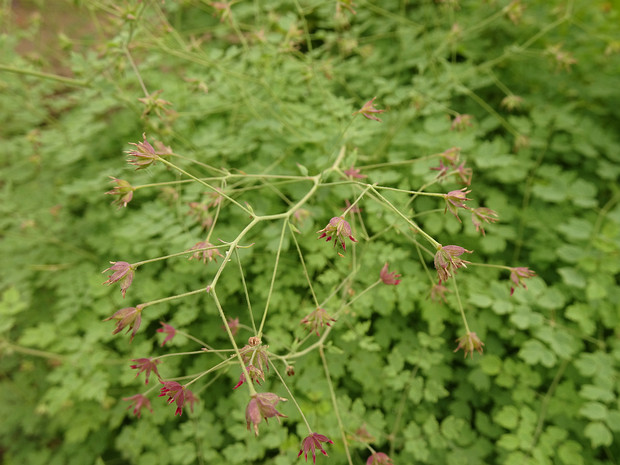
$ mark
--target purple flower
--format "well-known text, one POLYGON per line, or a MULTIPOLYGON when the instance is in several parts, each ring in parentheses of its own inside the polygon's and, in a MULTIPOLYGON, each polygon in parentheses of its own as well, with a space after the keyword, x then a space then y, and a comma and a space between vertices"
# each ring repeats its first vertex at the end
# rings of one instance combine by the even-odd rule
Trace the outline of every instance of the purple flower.
POLYGON ((153 411, 150 402, 147 397, 142 394, 137 394, 130 397, 123 398, 124 401, 128 401, 132 403, 127 409, 134 408, 133 413, 135 415, 139 418, 141 414, 141 409, 146 408, 152 413, 153 411))
POLYGON ((477 232, 481 232, 484 237, 485 231, 482 222, 491 223, 498 222, 498 217, 497 213, 493 210, 485 207, 479 207, 471 210, 472 214, 471 220, 475 227, 477 232))
POLYGON ((175 381, 160 381, 163 385, 159 397, 168 396, 168 404, 176 402, 177 407, 174 415, 182 415, 182 408, 188 403, 193 413, 193 404, 198 400, 191 391, 184 386, 175 381))
POLYGON ((287 399, 279 397, 279 396, 273 393, 259 393, 252 397, 246 408, 246 419, 247 429, 249 430, 251 424, 257 437, 259 433, 258 426, 264 417, 266 422, 268 418, 276 417, 279 422, 279 417, 286 417, 286 416, 277 411, 275 407, 280 401, 286 401, 287 399))
POLYGON ((130 368, 139 370, 135 377, 138 377, 140 373, 145 372, 145 384, 148 384, 149 377, 152 370, 159 379, 160 377, 157 368, 157 364, 159 364, 161 360, 153 360, 150 358, 140 358, 138 359, 133 359, 132 361, 137 363, 135 365, 131 365, 130 368))
POLYGON ((135 272, 135 268, 131 267, 133 266, 127 262, 120 261, 118 262, 109 262, 113 265, 102 272, 113 271, 114 273, 108 277, 108 279, 102 284, 110 284, 120 282, 122 296, 124 299, 127 289, 131 286, 134 276, 135 272))
POLYGON ((386 454, 382 452, 374 452, 367 460, 366 465, 392 465, 393 463, 391 458, 386 454))
POLYGON ((306 325, 308 330, 313 331, 320 337, 319 329, 325 326, 331 326, 331 322, 337 321, 331 317, 324 308, 317 308, 301 320, 301 324, 306 325))
POLYGON ((193 254, 188 260, 195 259, 201 260, 205 263, 213 261, 217 262, 217 257, 223 257, 219 250, 212 244, 210 242, 204 241, 205 242, 200 242, 193 246, 190 250, 197 250, 193 254))
POLYGON ((346 251, 345 239, 347 238, 354 242, 358 241, 353 237, 350 224, 342 217, 333 217, 325 228, 316 232, 321 234, 318 239, 326 238, 327 243, 335 237, 334 244, 334 248, 338 244, 342 246, 343 251, 346 251))
POLYGON ((395 271, 391 272, 388 272, 388 263, 386 262, 380 272, 380 278, 383 283, 387 285, 398 285, 401 281, 399 278, 402 276, 395 271))
POLYGON ((157 329, 157 332, 164 333, 166 333, 166 336, 161 345, 162 347, 167 342, 173 339, 176 334, 176 329, 172 326, 168 324, 161 322, 162 328, 157 329))
POLYGON ((298 457, 300 457, 303 452, 306 462, 308 459, 308 452, 311 452, 313 463, 316 463, 316 451, 317 447, 325 456, 328 456, 321 443, 326 442, 324 443, 334 444, 331 440, 325 436, 317 433, 313 433, 303 439, 302 443, 302 447, 299 452, 298 457))
POLYGON ((131 343, 140 326, 141 322, 141 315, 142 309, 141 305, 136 307, 132 307, 124 308, 116 312, 111 316, 102 321, 117 320, 117 325, 112 334, 116 334, 123 330, 128 325, 128 331, 133 329, 130 340, 131 343))
POLYGON ((440 284, 448 279, 459 267, 466 267, 469 262, 458 257, 464 253, 471 253, 474 251, 469 251, 462 247, 454 245, 450 245, 446 246, 442 246, 436 253, 434 259, 434 264, 437 271, 440 284))
POLYGON ((510 279, 515 285, 511 286, 510 295, 512 296, 516 287, 521 286, 525 289, 528 289, 523 280, 536 276, 535 272, 527 267, 511 267, 510 279))
POLYGON ((382 113, 387 110, 382 110, 374 108, 374 101, 377 97, 373 97, 373 98, 365 103, 362 108, 353 114, 361 114, 365 117, 369 119, 381 122, 382 120, 372 114, 382 113))
POLYGON ((126 207, 128 203, 132 200, 135 188, 131 186, 129 182, 110 176, 113 182, 117 184, 109 191, 104 194, 115 195, 119 197, 111 203, 116 204, 120 207, 126 207))
POLYGON ((472 191, 465 188, 462 189, 451 191, 443 196, 446 203, 446 208, 444 213, 448 210, 456 217, 459 222, 461 221, 458 215, 458 209, 461 208, 466 209, 470 208, 463 202, 473 200, 465 196, 472 191))

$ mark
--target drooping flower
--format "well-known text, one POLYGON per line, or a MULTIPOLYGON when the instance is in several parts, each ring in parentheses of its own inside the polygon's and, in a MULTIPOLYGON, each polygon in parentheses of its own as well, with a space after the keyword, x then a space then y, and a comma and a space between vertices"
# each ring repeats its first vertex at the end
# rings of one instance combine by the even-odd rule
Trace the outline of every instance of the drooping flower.
POLYGON ((459 114, 455 116, 451 124, 451 130, 455 130, 462 131, 468 127, 472 127, 472 119, 473 119, 472 115, 466 114, 459 114))
POLYGON ((331 326, 331 322, 337 321, 331 317, 324 308, 317 308, 301 320, 301 324, 306 325, 307 329, 316 333, 316 335, 320 337, 319 329, 325 326, 331 326))
POLYGON ((160 89, 143 98, 138 98, 138 100, 146 106, 142 114, 142 118, 154 111, 157 116, 161 116, 162 112, 170 116, 176 113, 171 109, 165 107, 169 105, 172 105, 172 103, 166 100, 157 97, 164 91, 160 89))
POLYGON ((321 234, 318 239, 326 238, 327 243, 335 237, 334 244, 335 248, 337 244, 342 246, 343 251, 346 251, 345 239, 347 238, 353 242, 358 242, 354 237, 353 238, 350 224, 342 217, 333 217, 325 228, 316 233, 321 234))
POLYGON ((317 433, 313 433, 303 439, 301 448, 299 452, 298 457, 299 457, 303 454, 307 463, 308 457, 308 452, 312 454, 313 463, 316 463, 316 449, 319 449, 323 455, 328 456, 321 443, 326 442, 324 443, 334 444, 331 440, 325 436, 317 433))
POLYGON ((498 221, 498 217, 497 213, 493 210, 485 207, 479 207, 471 210, 472 214, 471 220, 475 227, 477 232, 481 232, 484 237, 485 231, 482 222, 490 223, 494 223, 498 221))
POLYGON ((113 265, 102 272, 113 271, 114 273, 108 277, 108 279, 102 284, 107 284, 109 285, 120 281, 121 292, 124 299, 127 289, 131 286, 135 272, 135 268, 127 262, 120 261, 118 262, 109 262, 113 265))
POLYGON ((165 343, 168 342, 173 339, 176 334, 176 329, 172 326, 168 324, 161 322, 162 328, 157 329, 157 332, 166 334, 166 336, 162 342, 161 346, 164 346, 165 343))
POLYGON ((510 280, 514 283, 511 287, 510 294, 512 296, 516 287, 521 286, 525 289, 528 289, 524 281, 526 279, 536 276, 535 272, 527 267, 511 267, 510 280))
POLYGON ((163 385, 159 397, 168 396, 168 404, 176 403, 177 407, 174 415, 182 415, 182 408, 188 403, 193 413, 193 405, 197 400, 197 399, 192 392, 184 386, 175 381, 160 381, 163 385))
POLYGON ((238 317, 236 318, 228 318, 227 323, 227 325, 231 332, 234 337, 238 332, 240 323, 238 317))
POLYGON ((523 103, 523 98, 514 94, 510 94, 503 98, 500 105, 510 111, 514 111, 515 109, 519 109, 523 103))
POLYGON ((112 334, 116 334, 123 330, 128 325, 128 331, 133 329, 130 339, 130 343, 132 341, 140 326, 141 322, 141 316, 142 308, 139 304, 137 307, 130 307, 119 310, 109 317, 102 321, 117 320, 116 327, 112 334))
POLYGON ((246 421, 247 429, 249 430, 251 424, 257 437, 259 433, 258 426, 264 418, 266 422, 268 418, 276 417, 279 422, 279 417, 286 417, 286 416, 277 411, 275 407, 281 401, 287 401, 287 399, 279 397, 279 396, 273 393, 258 393, 252 397, 246 408, 246 421))
POLYGON ((391 458, 386 454, 382 452, 374 452, 367 460, 366 465, 392 465, 393 463, 391 458))
POLYGON ((198 243, 188 250, 197 250, 189 258, 189 260, 196 259, 201 260, 205 263, 213 261, 217 262, 217 257, 223 257, 218 248, 216 248, 212 243, 205 241, 198 243))
POLYGON ((461 337, 457 339, 458 345, 454 352, 456 352, 461 349, 463 349, 465 359, 469 354, 473 359, 473 351, 475 350, 482 354, 483 350, 484 343, 480 339, 475 332, 469 332, 461 337))
POLYGON ((387 110, 381 109, 381 110, 374 107, 374 101, 377 97, 373 97, 373 98, 365 103, 362 108, 353 114, 361 114, 365 117, 369 119, 381 122, 382 120, 372 114, 382 113, 387 110))
POLYGON ((435 171, 439 171, 437 178, 440 179, 446 176, 449 170, 455 168, 458 161, 460 157, 460 147, 452 147, 439 154, 440 162, 439 167, 431 167, 430 169, 435 171))
POLYGON ((383 283, 387 285, 397 285, 402 281, 399 278, 402 276, 395 271, 391 272, 388 272, 388 263, 386 262, 380 272, 380 278, 383 283))
POLYGON ((461 267, 466 268, 466 264, 471 263, 460 258, 463 253, 471 253, 474 251, 469 251, 462 247, 454 245, 449 245, 447 246, 441 246, 437 251, 434 258, 434 264, 437 271, 440 284, 450 278, 456 270, 461 267))
POLYGON ((356 167, 352 166, 348 169, 343 171, 345 172, 344 173, 347 177, 361 179, 367 178, 367 175, 365 175, 361 174, 360 170, 355 168, 356 167))
POLYGON ((161 363, 160 360, 153 360, 150 358, 140 358, 138 359, 133 359, 132 361, 137 363, 135 365, 131 365, 130 368, 139 370, 135 377, 138 377, 140 373, 145 372, 145 384, 148 384, 151 371, 153 371, 158 378, 160 378, 157 368, 157 364, 161 363))
POLYGON ((465 188, 461 188, 463 189, 451 191, 443 196, 446 203, 446 207, 444 213, 449 210, 457 219, 460 223, 461 221, 458 215, 458 209, 461 208, 468 210, 469 208, 464 202, 468 201, 473 200, 465 196, 472 191, 465 188))
POLYGON ((451 291, 440 283, 432 285, 430 293, 430 297, 433 302, 443 303, 447 303, 447 299, 445 294, 451 292, 451 291))
POLYGON ((104 194, 119 196, 111 203, 118 205, 119 208, 126 207, 128 203, 132 200, 135 188, 127 181, 110 176, 112 182, 117 184, 110 190, 104 194))
POLYGON ((141 415, 141 410, 146 407, 151 413, 153 412, 150 401, 147 397, 142 394, 137 394, 130 397, 123 398, 124 401, 128 401, 132 403, 127 409, 133 408, 133 414, 139 418, 141 415))
MULTIPOLYGON (((263 370, 251 364, 246 367, 246 369, 251 380, 255 383, 259 385, 261 384, 261 379, 264 383, 264 374, 263 370)), ((238 383, 233 387, 233 391, 239 387, 244 384, 246 380, 246 377, 242 370, 238 383)))
POLYGON ((459 178, 460 178, 461 182, 467 186, 471 185, 471 181, 473 176, 473 170, 468 167, 464 167, 466 162, 462 162, 459 166, 455 168, 455 171, 459 178))

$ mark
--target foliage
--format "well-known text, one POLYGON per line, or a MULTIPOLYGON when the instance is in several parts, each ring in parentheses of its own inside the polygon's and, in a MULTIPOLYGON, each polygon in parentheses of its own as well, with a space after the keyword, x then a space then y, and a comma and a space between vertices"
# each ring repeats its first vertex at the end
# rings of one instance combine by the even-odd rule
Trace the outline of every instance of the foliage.
POLYGON ((294 463, 300 450, 324 462, 360 464, 387 455, 394 463, 617 464, 620 423, 620 285, 619 97, 616 91, 620 65, 619 6, 607 2, 346 1, 177 2, 74 1, 75 14, 90 18, 100 40, 64 38, 62 58, 71 78, 44 57, 17 53, 19 39, 38 35, 36 20, 28 30, 8 30, 0 39, 6 58, 1 67, 0 121, 3 141, 1 251, 6 263, 1 276, 0 390, 3 397, 0 450, 4 463, 54 464, 113 463, 294 463), (153 409, 140 406, 143 394, 153 409))

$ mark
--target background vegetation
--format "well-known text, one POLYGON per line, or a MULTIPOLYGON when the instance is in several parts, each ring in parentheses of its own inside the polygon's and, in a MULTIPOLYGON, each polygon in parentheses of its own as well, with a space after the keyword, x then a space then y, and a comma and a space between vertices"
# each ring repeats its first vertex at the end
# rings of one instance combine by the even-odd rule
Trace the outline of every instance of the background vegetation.
MULTIPOLYGON (((314 430, 332 439, 321 462, 364 464, 373 450, 387 453, 395 464, 607 464, 620 462, 620 256, 620 93, 620 6, 617 1, 382 1, 284 0, 223 2, 188 1, 114 1, 34 2, 27 15, 11 0, 3 2, 0 75, 1 194, 0 409, 0 455, 6 464, 86 464, 294 463, 307 430, 291 398, 291 392, 314 430), (244 346, 268 308, 263 337, 274 363, 258 392, 274 392, 290 401, 276 407, 288 418, 260 425, 260 437, 246 429, 247 383, 234 391, 240 365, 231 363, 190 385, 198 401, 179 418, 158 394, 159 384, 152 374, 149 385, 130 368, 132 359, 201 350, 188 334, 218 349, 232 349, 213 297, 205 292, 148 306, 133 342, 102 320, 122 308, 205 288, 221 269, 216 295, 227 318, 239 318, 238 346, 244 346), (251 221, 245 207, 260 216, 290 212, 288 220, 261 221, 243 239, 234 260, 203 263, 184 255, 141 265, 124 300, 116 286, 102 286, 110 261, 137 262, 186 251, 209 235, 212 244, 231 243, 251 221), (401 192, 419 190, 442 194, 462 187, 455 175, 436 181, 440 154, 455 146, 473 173, 470 198, 500 215, 482 237, 461 211, 462 223, 445 211, 441 198, 401 192), (444 304, 428 298, 436 277, 426 243, 404 218, 412 219, 438 242, 466 247, 471 265, 459 271, 444 304), (173 164, 227 195, 217 207, 215 191, 161 162, 138 172, 124 160, 143 135, 174 150, 173 164), (360 211, 347 214, 358 244, 349 243, 343 257, 315 234, 357 198, 360 211), (469 327, 484 341, 484 354, 464 359, 453 342, 465 333, 458 302, 463 304, 469 327), (338 320, 318 338, 299 322, 317 306, 313 295, 338 320), (126 209, 112 206, 110 175, 137 187, 126 209), (510 296, 509 270, 500 267, 528 267, 538 274, 510 296), (135 418, 123 398, 145 392, 154 409, 135 418), (385 262, 403 277, 398 286, 374 285, 385 262), (382 123, 352 115, 374 96, 382 123), (183 332, 161 347, 160 320, 183 332), (275 373, 294 361, 295 376, 285 377, 290 394, 275 373), (49 34, 52 18, 67 23, 61 35, 49 34), (291 208, 317 185, 297 217, 291 208), (283 365, 277 357, 315 348, 283 365), (368 178, 347 177, 343 170, 353 166, 368 178), (372 185, 402 190, 371 190, 372 185)), ((163 379, 191 380, 221 361, 217 353, 167 356, 158 367, 163 379)))

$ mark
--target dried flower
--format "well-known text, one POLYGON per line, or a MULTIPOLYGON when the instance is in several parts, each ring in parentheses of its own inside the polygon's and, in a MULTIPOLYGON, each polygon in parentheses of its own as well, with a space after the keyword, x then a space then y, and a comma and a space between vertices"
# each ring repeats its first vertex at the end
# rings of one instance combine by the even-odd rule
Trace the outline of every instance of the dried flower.
POLYGON ((346 170, 344 170, 344 173, 347 177, 361 179, 367 178, 367 175, 362 175, 359 169, 357 169, 353 166, 346 170))
POLYGON ((247 429, 249 430, 252 423, 256 435, 259 435, 258 426, 264 417, 266 422, 268 418, 275 417, 279 420, 279 417, 286 417, 286 416, 277 411, 275 407, 280 401, 287 401, 287 399, 279 397, 279 396, 273 393, 258 393, 252 397, 246 408, 246 421, 247 429))
POLYGON ((435 284, 431 287, 430 296, 431 300, 435 302, 442 303, 447 303, 447 299, 445 294, 451 292, 451 291, 440 283, 435 284))
POLYGON ((465 359, 469 354, 473 359, 473 351, 475 350, 482 354, 484 344, 479 338, 475 332, 468 332, 467 334, 457 339, 458 345, 454 352, 456 352, 461 349, 463 349, 465 359))
POLYGON ((511 286, 510 295, 512 296, 516 287, 521 286, 525 289, 528 289, 523 280, 536 276, 535 272, 527 267, 511 267, 510 279, 515 285, 511 286))
POLYGON ((468 114, 459 114, 455 116, 451 124, 451 130, 455 130, 462 131, 468 127, 472 127, 472 122, 473 116, 468 114))
POLYGON ((182 408, 188 403, 193 413, 193 405, 197 400, 197 399, 192 392, 184 386, 175 381, 160 381, 163 385, 159 397, 168 396, 168 404, 176 403, 177 407, 174 415, 182 415, 182 408))
POLYGON ((205 241, 199 242, 188 250, 197 250, 189 258, 189 260, 195 259, 202 260, 204 264, 213 261, 217 262, 217 257, 223 257, 218 248, 215 247, 212 243, 205 241))
POLYGON ((176 329, 172 326, 168 324, 161 322, 162 328, 157 329, 157 332, 162 333, 166 333, 166 337, 165 338, 162 342, 161 346, 164 346, 165 343, 168 342, 173 339, 176 334, 176 329))
POLYGON ((133 413, 135 415, 139 418, 141 415, 141 409, 146 408, 152 413, 153 411, 150 402, 147 397, 142 394, 137 394, 130 397, 123 398, 124 401, 128 401, 133 403, 126 409, 134 408, 133 413))
POLYGON ((116 334, 121 331, 128 325, 128 331, 133 329, 130 340, 131 343, 140 326, 141 322, 141 315, 142 309, 141 305, 136 307, 132 307, 124 308, 116 312, 111 316, 102 321, 108 321, 112 319, 118 320, 117 325, 112 334, 116 334))
POLYGON ((135 272, 135 268, 127 262, 120 261, 118 262, 109 262, 113 265, 101 273, 104 273, 110 270, 114 272, 103 284, 110 284, 115 283, 120 281, 121 292, 124 299, 127 289, 131 286, 135 272))
POLYGON ((471 210, 472 214, 471 220, 475 227, 477 232, 481 232, 484 237, 485 231, 482 222, 493 223, 498 221, 498 217, 497 213, 493 210, 485 207, 479 207, 471 210))
POLYGON ((150 358, 141 358, 137 359, 133 359, 132 361, 137 363, 135 365, 131 365, 130 368, 139 370, 135 377, 138 377, 140 373, 145 372, 145 384, 148 384, 151 371, 153 371, 158 378, 160 378, 157 368, 157 366, 160 362, 160 360, 153 360, 150 358))
POLYGON ((464 253, 472 253, 473 251, 466 250, 462 247, 454 245, 449 245, 447 246, 441 246, 437 251, 434 258, 434 264, 438 274, 440 284, 448 279, 456 269, 462 267, 466 268, 466 264, 470 262, 458 258, 464 253))
POLYGON ((387 285, 397 285, 402 281, 399 278, 402 276, 395 271, 391 272, 388 272, 388 263, 386 262, 380 272, 380 278, 383 283, 387 285))
POLYGON ((306 325, 308 330, 313 331, 320 337, 319 329, 325 326, 331 326, 331 322, 337 321, 331 317, 324 308, 317 308, 301 320, 301 324, 306 325))
POLYGON ((308 459, 308 452, 311 452, 313 463, 316 463, 316 449, 318 448, 323 455, 328 456, 327 452, 322 448, 324 447, 320 444, 324 442, 326 443, 333 444, 331 440, 325 436, 317 433, 313 433, 303 439, 302 443, 302 447, 299 452, 298 457, 300 457, 303 452, 306 462, 308 459))
POLYGON ((350 224, 342 217, 333 217, 325 228, 316 233, 321 234, 318 239, 326 238, 327 243, 335 237, 334 244, 334 248, 338 244, 342 246, 343 251, 346 251, 345 239, 347 238, 354 242, 358 242, 352 235, 350 224))
POLYGON ((377 97, 373 97, 373 98, 365 103, 362 108, 352 115, 361 114, 365 117, 376 121, 381 122, 381 120, 377 117, 372 115, 372 114, 385 112, 387 110, 379 110, 374 107, 374 101, 377 97))
POLYGON ((392 465, 393 463, 391 458, 386 454, 382 452, 374 452, 367 460, 366 465, 392 465))
POLYGON ((470 208, 463 202, 473 200, 465 196, 472 191, 465 188, 460 189, 462 190, 455 190, 443 195, 444 199, 446 203, 446 207, 444 213, 449 210, 455 216, 460 223, 461 221, 458 215, 458 209, 461 208, 468 210, 470 208))
POLYGON ((126 207, 128 203, 132 200, 135 188, 127 181, 110 176, 112 182, 117 184, 110 190, 104 194, 119 196, 111 203, 118 205, 119 208, 126 207))

